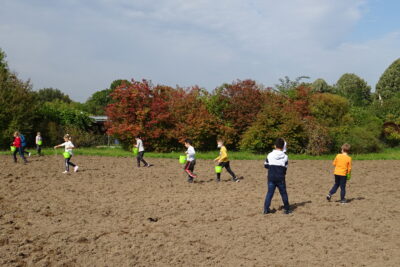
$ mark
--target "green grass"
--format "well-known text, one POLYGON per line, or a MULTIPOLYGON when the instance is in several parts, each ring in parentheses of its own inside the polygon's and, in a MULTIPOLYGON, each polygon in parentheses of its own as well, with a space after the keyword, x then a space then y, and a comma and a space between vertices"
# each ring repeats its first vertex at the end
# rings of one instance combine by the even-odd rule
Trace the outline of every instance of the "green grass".
MULTIPOLYGON (((76 155, 99 156, 122 157, 133 157, 133 153, 129 151, 126 151, 119 147, 111 148, 113 147, 103 147, 101 148, 80 148, 73 151, 76 155)), ((352 154, 353 160, 400 160, 400 147, 396 148, 388 148, 379 153, 359 154, 352 154)), ((228 153, 231 160, 264 160, 267 154, 257 154, 243 151, 239 152, 234 152, 232 151, 228 153)), ((289 154, 289 158, 292 160, 332 160, 335 155, 312 156, 301 154, 289 154)), ((178 159, 180 155, 184 154, 183 150, 180 152, 162 153, 146 152, 145 156, 151 158, 171 158, 178 159)), ((201 159, 213 159, 218 156, 218 151, 210 151, 208 152, 197 152, 196 158, 201 159)), ((46 155, 53 155, 57 152, 60 156, 64 149, 58 149, 55 153, 55 150, 51 148, 44 148, 42 152, 46 155)), ((0 151, 0 155, 10 155, 11 151, 0 151)), ((27 149, 30 151, 35 153, 35 149, 27 149)))

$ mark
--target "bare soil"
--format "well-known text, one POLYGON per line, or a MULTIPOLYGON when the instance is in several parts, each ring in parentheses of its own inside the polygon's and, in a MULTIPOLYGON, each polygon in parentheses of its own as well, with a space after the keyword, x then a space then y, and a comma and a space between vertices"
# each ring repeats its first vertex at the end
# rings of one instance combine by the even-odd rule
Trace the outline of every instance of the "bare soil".
POLYGON ((289 198, 294 212, 290 215, 284 215, 281 209, 281 199, 277 191, 271 207, 277 209, 276 214, 262 215, 263 204, 266 191, 266 172, 261 161, 231 161, 232 170, 245 178, 239 183, 230 182, 228 174, 223 172, 223 183, 214 183, 213 162, 199 159, 195 171, 200 177, 192 184, 188 184, 178 160, 164 159, 148 159, 154 166, 150 168, 137 168, 133 158, 86 157, 76 156, 71 160, 81 166, 78 173, 63 174, 63 160, 60 156, 32 157, 29 164, 13 163, 11 156, 0 156, 0 266, 400 266, 400 161, 360 161, 354 163, 353 177, 347 187, 348 204, 339 204, 337 193, 329 203, 325 197, 333 182, 331 161, 291 161, 287 177, 289 198))

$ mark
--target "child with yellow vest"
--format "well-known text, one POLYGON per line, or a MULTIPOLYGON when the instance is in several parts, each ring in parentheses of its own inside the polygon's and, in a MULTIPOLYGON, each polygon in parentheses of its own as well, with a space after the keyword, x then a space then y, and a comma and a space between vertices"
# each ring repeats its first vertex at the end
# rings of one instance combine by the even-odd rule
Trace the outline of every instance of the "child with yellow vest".
MULTIPOLYGON (((223 168, 225 168, 232 177, 232 181, 234 182, 238 182, 240 181, 236 176, 235 174, 231 169, 226 147, 225 148, 223 140, 220 139, 216 141, 219 149, 220 147, 220 153, 219 155, 214 161, 218 163, 218 166, 220 166, 223 168)), ((220 179, 221 173, 217 173, 217 177, 216 182, 220 182, 220 179)))
POLYGON ((345 195, 346 193, 346 183, 349 178, 350 178, 352 167, 352 159, 348 154, 350 150, 350 145, 348 144, 344 144, 341 148, 341 154, 338 154, 334 160, 333 164, 335 167, 334 173, 335 177, 335 183, 330 191, 326 197, 328 201, 330 201, 333 194, 335 194, 338 188, 340 187, 341 189, 341 203, 346 203, 345 195))

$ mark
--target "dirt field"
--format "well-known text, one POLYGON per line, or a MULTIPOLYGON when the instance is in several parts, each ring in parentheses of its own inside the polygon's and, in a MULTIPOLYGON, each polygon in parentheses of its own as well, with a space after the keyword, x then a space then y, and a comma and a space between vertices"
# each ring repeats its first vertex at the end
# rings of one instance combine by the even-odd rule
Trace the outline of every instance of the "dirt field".
MULTIPOLYGON (((262 161, 231 161, 232 169, 245 178, 239 183, 228 182, 227 172, 223 174, 224 183, 215 184, 212 161, 198 161, 196 168, 199 178, 195 184, 188 184, 177 160, 161 159, 150 159, 155 167, 137 169, 132 158, 74 157, 72 161, 80 165, 79 173, 63 174, 63 158, 59 157, 30 158, 29 165, 13 164, 11 157, 0 156, 0 265, 5 266, 400 266, 400 161, 369 161, 355 162, 352 180, 348 186, 348 204, 343 205, 337 202, 338 194, 330 204, 325 199, 325 195, 332 185, 331 161, 290 161, 287 180, 289 199, 295 212, 285 216, 280 209, 274 214, 263 215, 262 210, 266 189, 266 179, 262 161)), ((281 205, 280 195, 276 192, 272 208, 279 209, 281 205)))

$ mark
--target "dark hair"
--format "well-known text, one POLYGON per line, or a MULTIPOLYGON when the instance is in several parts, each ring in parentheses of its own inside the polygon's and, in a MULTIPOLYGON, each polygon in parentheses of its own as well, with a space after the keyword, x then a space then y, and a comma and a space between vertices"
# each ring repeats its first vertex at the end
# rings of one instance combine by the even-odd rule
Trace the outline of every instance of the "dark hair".
POLYGON ((343 144, 341 148, 344 152, 349 153, 351 147, 350 144, 346 143, 344 144, 343 144))
POLYGON ((192 141, 189 139, 185 139, 185 141, 183 142, 190 144, 188 145, 192 145, 192 141))
POLYGON ((277 138, 279 139, 276 139, 275 143, 275 147, 279 149, 283 149, 284 147, 285 141, 281 138, 277 138))

